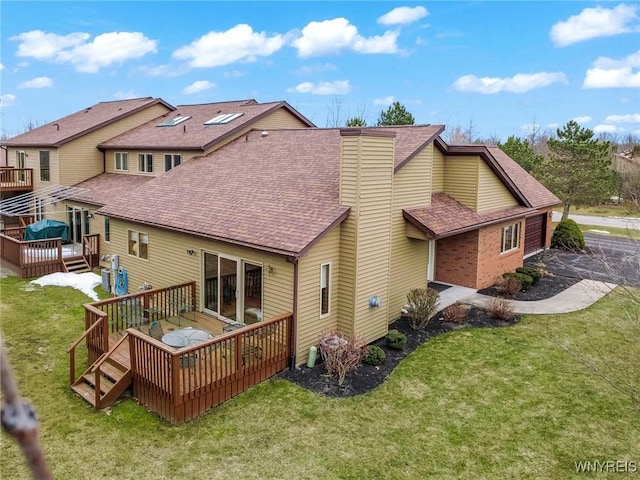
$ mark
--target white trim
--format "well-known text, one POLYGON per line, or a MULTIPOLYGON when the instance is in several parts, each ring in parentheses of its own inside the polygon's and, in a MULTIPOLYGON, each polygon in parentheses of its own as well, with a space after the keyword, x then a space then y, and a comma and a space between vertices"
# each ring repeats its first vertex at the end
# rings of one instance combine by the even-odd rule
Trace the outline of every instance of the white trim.
POLYGON ((434 281, 435 277, 435 258, 436 240, 432 239, 428 241, 428 255, 427 262, 428 260, 427 277, 427 282, 434 281))

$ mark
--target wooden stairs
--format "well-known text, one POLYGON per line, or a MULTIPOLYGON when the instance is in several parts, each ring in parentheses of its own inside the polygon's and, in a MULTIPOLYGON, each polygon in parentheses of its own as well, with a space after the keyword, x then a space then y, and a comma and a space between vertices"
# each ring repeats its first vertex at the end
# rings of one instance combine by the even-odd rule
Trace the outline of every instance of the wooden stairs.
POLYGON ((132 379, 131 370, 114 359, 108 356, 110 352, 104 354, 77 380, 72 384, 72 390, 83 398, 94 407, 101 409, 112 405, 124 392, 132 384, 132 379))
POLYGON ((84 273, 92 271, 85 257, 79 257, 67 259, 63 259, 63 267, 65 272, 70 273, 84 273))

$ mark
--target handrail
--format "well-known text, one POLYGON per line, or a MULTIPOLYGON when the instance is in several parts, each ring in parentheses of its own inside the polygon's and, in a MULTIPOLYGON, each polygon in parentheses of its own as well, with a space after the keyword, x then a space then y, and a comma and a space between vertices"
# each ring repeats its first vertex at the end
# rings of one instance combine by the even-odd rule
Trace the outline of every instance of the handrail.
POLYGON ((67 350, 67 352, 70 356, 70 383, 72 384, 76 381, 75 372, 75 357, 76 347, 86 338, 88 334, 92 332, 96 329, 98 325, 105 323, 105 319, 107 318, 107 314, 93 307, 89 304, 84 304, 85 308, 89 310, 93 310, 93 313, 100 317, 100 321, 97 321, 87 329, 84 332, 67 350))
POLYGON ((104 353, 98 361, 94 365, 91 369, 91 371, 94 375, 94 383, 95 403, 96 407, 100 408, 101 392, 100 383, 101 381, 100 368, 106 361, 110 356, 111 353, 122 344, 127 337, 127 333, 126 331, 122 338, 116 342, 116 343, 108 352, 104 353))

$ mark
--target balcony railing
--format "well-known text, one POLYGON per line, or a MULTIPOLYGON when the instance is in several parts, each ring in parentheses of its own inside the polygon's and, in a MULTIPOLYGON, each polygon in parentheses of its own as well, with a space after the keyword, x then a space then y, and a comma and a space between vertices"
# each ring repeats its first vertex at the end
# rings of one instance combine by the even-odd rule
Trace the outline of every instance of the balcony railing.
POLYGON ((0 167, 0 187, 3 192, 18 191, 29 191, 33 190, 33 168, 27 168, 0 167))

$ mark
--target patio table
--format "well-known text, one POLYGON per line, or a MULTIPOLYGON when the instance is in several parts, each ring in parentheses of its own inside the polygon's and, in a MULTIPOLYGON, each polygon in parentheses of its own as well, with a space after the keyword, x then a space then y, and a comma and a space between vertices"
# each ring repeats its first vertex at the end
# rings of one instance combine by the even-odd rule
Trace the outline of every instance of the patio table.
POLYGON ((212 338, 212 335, 206 331, 201 329, 190 327, 174 330, 167 333, 162 336, 162 342, 170 346, 178 348, 196 344, 212 338))

